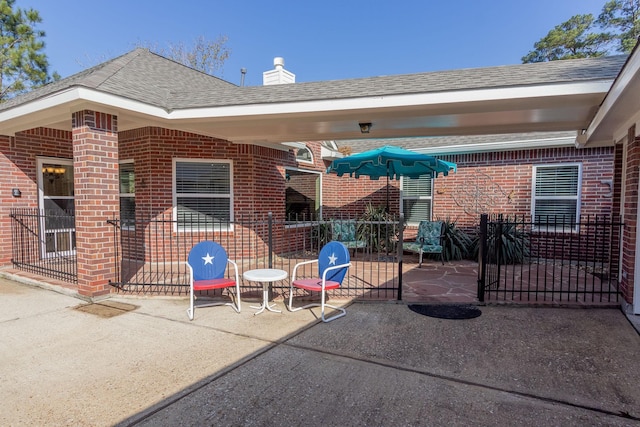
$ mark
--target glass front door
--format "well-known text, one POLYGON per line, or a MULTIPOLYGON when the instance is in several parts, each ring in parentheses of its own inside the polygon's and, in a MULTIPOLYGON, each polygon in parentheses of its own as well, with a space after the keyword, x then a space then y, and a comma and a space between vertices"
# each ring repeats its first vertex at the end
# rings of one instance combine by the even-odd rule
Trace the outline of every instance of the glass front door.
POLYGON ((72 161, 60 159, 39 159, 38 166, 40 173, 39 187, 41 209, 43 214, 41 222, 41 241, 43 257, 50 257, 70 255, 75 254, 76 243, 75 238, 74 178, 72 161))

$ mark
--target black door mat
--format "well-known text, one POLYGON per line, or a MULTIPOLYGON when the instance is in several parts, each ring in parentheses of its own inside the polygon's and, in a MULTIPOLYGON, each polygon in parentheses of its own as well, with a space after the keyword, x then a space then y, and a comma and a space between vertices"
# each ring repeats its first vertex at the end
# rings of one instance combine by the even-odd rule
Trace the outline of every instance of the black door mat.
POLYGON ((482 312, 478 307, 471 305, 430 305, 413 304, 408 305, 409 309, 419 314, 431 317, 443 319, 472 319, 480 316, 482 312))

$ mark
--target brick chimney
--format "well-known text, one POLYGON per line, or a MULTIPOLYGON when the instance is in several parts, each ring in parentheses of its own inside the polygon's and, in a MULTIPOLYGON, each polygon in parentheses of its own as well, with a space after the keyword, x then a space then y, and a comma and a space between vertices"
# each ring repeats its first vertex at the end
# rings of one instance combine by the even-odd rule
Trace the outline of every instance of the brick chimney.
POLYGON ((263 85, 273 85, 295 83, 295 74, 292 73, 284 69, 284 59, 281 57, 275 57, 274 60, 274 65, 275 69, 269 71, 263 72, 263 85))

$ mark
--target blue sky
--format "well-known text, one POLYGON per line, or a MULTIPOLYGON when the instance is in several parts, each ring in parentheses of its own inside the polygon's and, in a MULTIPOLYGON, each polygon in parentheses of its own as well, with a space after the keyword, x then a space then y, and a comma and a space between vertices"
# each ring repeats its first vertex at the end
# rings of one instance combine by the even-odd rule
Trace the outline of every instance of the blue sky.
POLYGON ((37 9, 44 21, 38 27, 46 32, 46 49, 52 70, 65 77, 131 50, 139 43, 156 43, 160 46, 178 42, 190 43, 201 35, 209 39, 227 35, 231 54, 220 76, 231 83, 240 84, 241 68, 247 68, 245 85, 262 85, 262 72, 273 69, 273 58, 279 56, 285 58, 285 68, 295 74, 297 82, 318 81, 415 73, 441 70, 517 64, 549 30, 576 14, 591 13, 597 16, 606 0, 403 0, 395 1, 325 0, 321 1, 259 0, 119 0, 97 1, 59 0, 16 0, 16 7, 37 9))

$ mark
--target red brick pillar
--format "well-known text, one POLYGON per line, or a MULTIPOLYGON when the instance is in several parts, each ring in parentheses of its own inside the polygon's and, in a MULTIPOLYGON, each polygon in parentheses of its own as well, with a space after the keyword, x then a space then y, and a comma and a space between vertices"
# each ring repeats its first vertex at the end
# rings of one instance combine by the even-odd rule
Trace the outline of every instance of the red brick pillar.
POLYGON ((640 137, 636 137, 635 126, 631 126, 628 133, 625 181, 625 193, 622 199, 624 203, 624 220, 622 258, 622 279, 620 285, 620 291, 627 303, 633 304, 633 297, 635 290, 635 270, 640 267, 635 265, 636 253, 636 240, 638 237, 637 222, 638 210, 638 188, 640 180, 640 137))
POLYGON ((118 149, 117 116, 93 111, 84 110, 73 113, 72 126, 76 227, 76 246, 78 277, 78 292, 82 295, 93 297, 109 293, 111 289, 108 282, 115 279, 113 226, 108 224, 107 220, 117 217, 119 210, 118 149))

